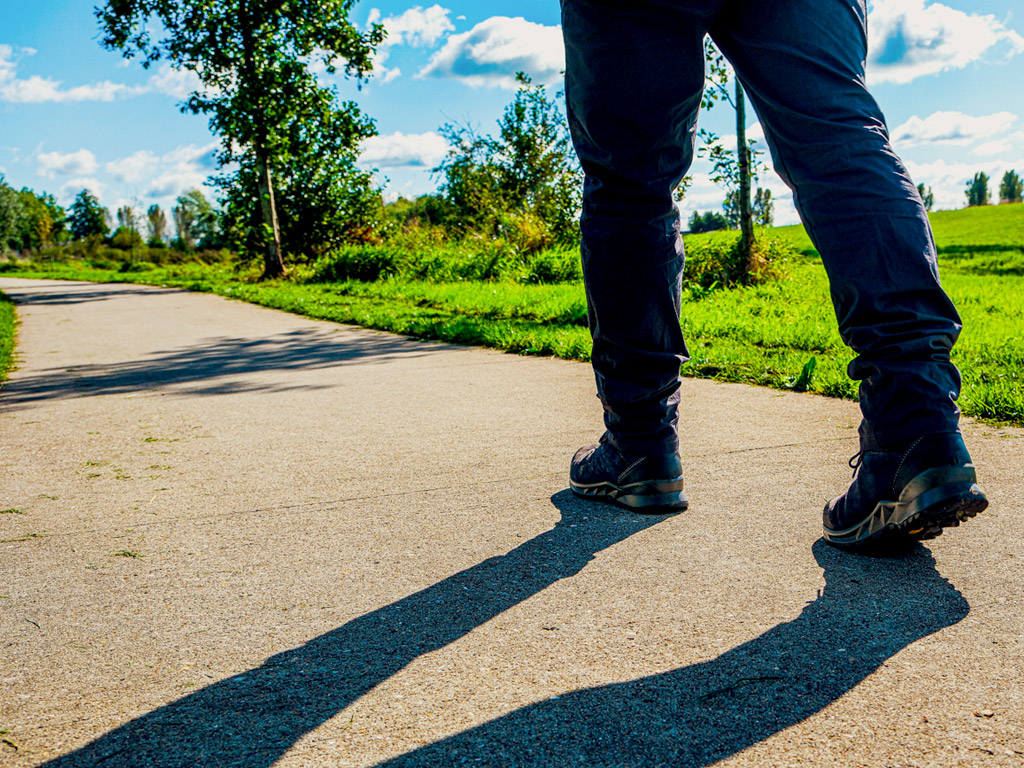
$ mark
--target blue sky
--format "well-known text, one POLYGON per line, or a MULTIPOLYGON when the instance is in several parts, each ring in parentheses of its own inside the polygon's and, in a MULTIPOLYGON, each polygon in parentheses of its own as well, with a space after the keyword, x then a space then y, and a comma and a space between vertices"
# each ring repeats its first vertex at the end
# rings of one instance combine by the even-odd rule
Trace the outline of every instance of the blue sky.
MULTIPOLYGON (((12 186, 51 192, 67 204, 83 186, 92 189, 111 210, 125 203, 171 205, 178 194, 202 183, 215 169, 211 153, 216 143, 202 117, 181 114, 176 105, 189 92, 189 77, 160 64, 148 71, 100 47, 91 4, 68 0, 0 1, 0 171, 12 186)), ((1024 18, 1013 13, 1020 0, 875 0, 869 3, 872 52, 868 68, 869 83, 887 118, 897 152, 905 159, 915 180, 934 188, 937 208, 962 207, 965 181, 980 169, 993 177, 993 195, 1003 171, 1012 167, 1024 175, 1024 92, 1019 83, 1024 66, 1024 18)), ((380 20, 389 30, 388 42, 378 53, 377 75, 360 90, 338 78, 340 95, 354 99, 376 120, 380 136, 364 145, 364 162, 375 169, 388 197, 422 194, 435 188, 429 172, 445 152, 437 130, 445 122, 471 123, 489 132, 513 95, 511 76, 519 69, 557 89, 562 62, 557 0, 465 0, 419 5, 403 0, 363 0, 351 17, 359 25, 380 20)), ((698 161, 683 213, 718 207, 724 194, 707 179, 706 168, 698 161)), ((777 218, 781 224, 796 220, 787 190, 771 173, 763 179, 778 199, 777 218)), ((726 136, 733 132, 731 115, 721 106, 702 116, 701 125, 726 136)), ((749 130, 758 135, 756 116, 751 115, 749 130)))

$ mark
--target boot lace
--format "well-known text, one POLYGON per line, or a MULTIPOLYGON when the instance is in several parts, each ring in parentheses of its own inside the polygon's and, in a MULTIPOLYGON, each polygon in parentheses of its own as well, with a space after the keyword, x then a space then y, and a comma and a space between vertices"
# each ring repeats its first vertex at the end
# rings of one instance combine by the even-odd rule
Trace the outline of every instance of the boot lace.
POLYGON ((848 464, 853 471, 852 477, 856 477, 857 471, 860 466, 863 462, 864 456, 864 451, 860 450, 849 459, 848 464))

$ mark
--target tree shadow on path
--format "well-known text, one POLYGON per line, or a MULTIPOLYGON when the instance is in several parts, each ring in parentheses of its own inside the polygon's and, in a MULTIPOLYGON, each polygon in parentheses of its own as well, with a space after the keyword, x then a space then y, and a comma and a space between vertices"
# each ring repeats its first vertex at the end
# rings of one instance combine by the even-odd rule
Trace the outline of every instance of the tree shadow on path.
MULTIPOLYGON (((148 296, 186 293, 183 289, 134 286, 122 284, 97 284, 93 283, 65 284, 58 287, 49 285, 27 285, 14 288, 7 287, 8 294, 18 305, 41 306, 75 305, 131 296, 148 296)), ((0 277, 7 276, 0 272, 0 277)))
MULTIPOLYGON (((739 751, 823 709, 908 644, 959 621, 969 612, 965 599, 935 571, 933 558, 923 547, 900 559, 874 560, 833 552, 819 542, 813 552, 825 571, 826 589, 795 618, 711 661, 635 681, 571 693, 522 708, 506 716, 389 761, 387 766, 445 766, 471 762, 492 766, 705 765, 739 751)), ((416 659, 458 640, 483 623, 581 570, 596 554, 665 519, 632 515, 579 502, 565 491, 551 498, 563 516, 556 526, 504 555, 490 559, 268 660, 263 666, 218 682, 121 726, 76 751, 45 764, 50 768, 89 766, 151 768, 231 766, 270 768, 301 738, 416 659)))
POLYGON ((382 334, 343 335, 334 330, 309 329, 291 331, 264 338, 212 338, 196 344, 154 353, 138 360, 47 369, 35 374, 16 376, 8 381, 0 398, 0 407, 13 408, 34 402, 75 397, 143 392, 171 391, 179 395, 220 395, 247 392, 279 392, 312 387, 287 383, 290 373, 355 364, 377 364, 396 359, 435 354, 441 347, 430 347, 409 339, 382 334), (281 373, 272 381, 245 379, 246 374, 281 373))

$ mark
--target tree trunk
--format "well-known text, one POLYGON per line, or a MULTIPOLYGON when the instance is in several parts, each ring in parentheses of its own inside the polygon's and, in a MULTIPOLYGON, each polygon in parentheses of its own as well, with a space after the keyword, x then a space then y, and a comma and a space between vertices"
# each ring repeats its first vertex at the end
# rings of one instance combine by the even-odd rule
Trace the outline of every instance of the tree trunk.
POLYGON ((257 158, 258 189, 264 229, 270 236, 267 241, 262 279, 272 279, 283 275, 285 271, 281 254, 280 233, 270 169, 262 146, 258 146, 256 150, 257 158))
POLYGON ((740 251, 743 262, 744 275, 749 279, 753 270, 753 257, 754 241, 753 218, 751 196, 751 172, 750 155, 745 132, 745 95, 741 84, 737 78, 735 92, 739 171, 739 198, 741 238, 740 243, 740 251))
MULTIPOLYGON (((262 114, 260 104, 261 98, 257 96, 253 114, 255 127, 253 146, 255 154, 257 177, 257 189, 264 232, 266 237, 264 261, 264 271, 261 279, 271 279, 281 276, 285 272, 281 254, 280 233, 272 181, 266 147, 267 132, 261 120, 262 114)), ((248 81, 249 85, 258 89, 259 78, 257 69, 254 31, 251 25, 253 17, 248 3, 243 3, 240 9, 240 17, 243 47, 243 75, 248 81)))

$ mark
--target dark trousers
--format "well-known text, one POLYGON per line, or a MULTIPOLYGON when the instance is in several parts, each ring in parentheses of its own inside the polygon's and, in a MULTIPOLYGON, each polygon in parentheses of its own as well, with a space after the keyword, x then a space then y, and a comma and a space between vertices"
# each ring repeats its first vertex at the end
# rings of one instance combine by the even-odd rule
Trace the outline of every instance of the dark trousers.
POLYGON ((796 207, 826 267, 842 339, 857 353, 848 374, 860 383, 862 447, 893 446, 923 434, 958 430, 960 374, 948 357, 962 324, 939 282, 934 244, 923 205, 906 169, 890 147, 884 117, 865 87, 866 11, 864 0, 562 0, 568 117, 575 146, 586 175, 581 223, 583 268, 594 344, 592 361, 612 443, 632 454, 671 451, 678 447, 679 368, 688 357, 679 322, 683 255, 678 211, 670 195, 691 164, 704 76, 703 38, 707 32, 734 67, 761 120, 776 170, 793 190, 796 207))

